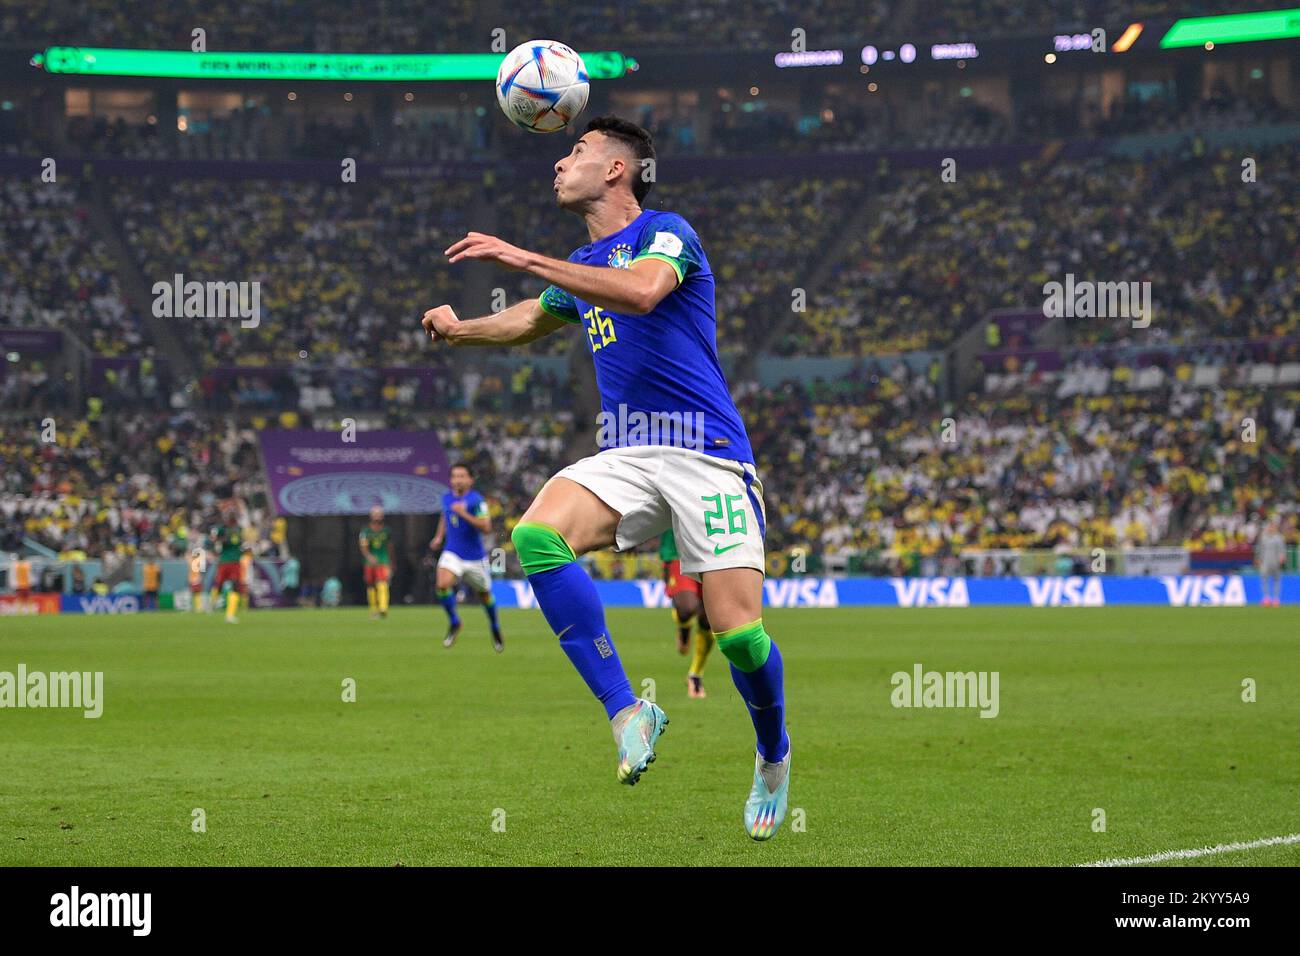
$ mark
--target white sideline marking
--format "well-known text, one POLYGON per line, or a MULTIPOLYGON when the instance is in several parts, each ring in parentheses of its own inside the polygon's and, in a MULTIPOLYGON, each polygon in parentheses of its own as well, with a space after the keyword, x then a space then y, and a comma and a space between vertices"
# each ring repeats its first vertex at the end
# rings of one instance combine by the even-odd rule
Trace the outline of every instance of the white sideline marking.
POLYGON ((1141 857, 1102 860, 1077 865, 1083 867, 1105 867, 1128 866, 1163 862, 1176 859, 1187 859, 1278 845, 1286 845, 1300 843, 1300 833, 1283 836, 1265 838, 1249 842, 1237 842, 1195 849, 1174 850, 1141 857))

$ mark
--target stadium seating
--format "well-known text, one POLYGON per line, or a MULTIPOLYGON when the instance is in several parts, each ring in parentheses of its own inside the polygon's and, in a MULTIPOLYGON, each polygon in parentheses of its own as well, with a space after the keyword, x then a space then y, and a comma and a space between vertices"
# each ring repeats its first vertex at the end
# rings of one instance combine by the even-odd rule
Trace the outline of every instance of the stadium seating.
POLYGON ((882 571, 914 573, 921 557, 953 558, 961 548, 1120 547, 1170 543, 1218 547, 1248 541, 1256 516, 1272 509, 1295 515, 1300 494, 1300 435, 1293 410, 1300 393, 1234 387, 1226 391, 1171 385, 1135 392, 1119 386, 1099 395, 1054 396, 1048 389, 972 396, 958 406, 943 406, 925 377, 899 369, 897 375, 818 389, 793 384, 753 394, 741 403, 767 484, 769 549, 832 554, 839 550, 859 552, 882 571), (1251 417, 1260 425, 1257 442, 1242 441, 1242 419, 1251 417), (943 441, 943 419, 951 418, 953 441, 943 441))
POLYGON ((971 324, 996 308, 1043 305, 1043 284, 1076 272, 1078 280, 1150 282, 1154 313, 1151 325, 1136 331, 1127 319, 1064 319, 1064 335, 1073 342, 1198 340, 1210 329, 1223 338, 1284 338, 1300 329, 1299 269, 1300 219, 1291 185, 1300 173, 1293 144, 1259 150, 1258 162, 1277 178, 1248 184, 1241 182, 1240 150, 1222 152, 1212 164, 1192 163, 1177 154, 1139 162, 1113 157, 967 172, 950 185, 930 170, 896 174, 893 188, 875 198, 876 209, 865 229, 850 233, 839 248, 829 288, 810 290, 811 309, 775 343, 780 354, 865 354, 945 346, 971 324))
POLYGON ((114 356, 138 351, 144 342, 139 324, 129 308, 115 274, 111 257, 89 222, 87 208, 72 185, 15 178, 0 179, 0 317, 0 324, 59 328, 79 337, 96 354, 114 356))
POLYGON ((147 284, 169 280, 176 272, 196 281, 259 281, 264 319, 258 328, 241 328, 238 319, 185 320, 180 326, 205 365, 295 365, 306 357, 314 364, 344 368, 370 364, 403 365, 426 347, 419 316, 430 303, 455 300, 462 281, 446 265, 441 252, 469 229, 466 212, 474 192, 466 183, 352 185, 262 180, 230 181, 155 178, 147 180, 116 180, 112 189, 114 206, 147 284))
MULTIPOLYGON (((1036 388, 973 395, 956 407, 942 404, 929 377, 899 365, 892 375, 855 374, 835 383, 743 389, 740 401, 766 486, 769 552, 799 549, 822 556, 856 555, 864 567, 890 573, 916 573, 923 558, 952 563, 962 548, 1112 548, 1173 543, 1224 548, 1250 540, 1258 513, 1300 514, 1300 428, 1296 427, 1297 388, 1201 387, 1165 380, 1135 391, 1121 381, 1098 393, 1059 395, 1046 379, 1036 388), (1242 440, 1242 420, 1259 424, 1255 442, 1242 440), (944 419, 950 419, 952 441, 943 440, 944 419)), ((133 552, 146 542, 168 546, 177 527, 210 525, 216 502, 235 489, 251 504, 250 521, 266 541, 270 526, 266 487, 255 459, 253 428, 277 424, 276 419, 153 414, 76 423, 55 446, 41 445, 29 427, 10 424, 0 430, 0 458, 6 477, 0 504, 8 540, 24 533, 51 547, 133 552)), ((400 427, 436 429, 451 458, 470 462, 505 535, 547 479, 568 461, 574 422, 568 412, 524 417, 483 411, 405 411, 392 421, 400 427)))
MULTIPOLYGON (((810 43, 824 46, 876 37, 889 40, 970 40, 988 36, 1041 34, 1047 31, 1087 31, 1100 24, 1117 31, 1136 19, 1219 12, 1158 0, 1123 4, 1115 0, 1051 0, 1030 4, 1009 0, 953 0, 942 5, 908 4, 898 0, 805 0, 755 0, 739 18, 724 0, 701 0, 688 6, 655 0, 633 3, 622 0, 582 0, 564 6, 565 39, 579 48, 608 49, 634 35, 646 50, 707 45, 776 49, 788 47, 792 28, 804 27, 810 43)), ((143 19, 110 0, 88 0, 74 8, 0 0, 0 26, 5 34, 23 39, 84 45, 153 46, 178 49, 189 47, 194 23, 207 23, 212 48, 338 52, 408 52, 473 50, 487 45, 493 26, 502 26, 510 37, 551 36, 555 31, 555 12, 525 7, 502 11, 459 0, 440 3, 436 19, 417 0, 389 0, 360 18, 345 0, 283 0, 274 4, 235 0, 212 4, 175 2, 143 19)))
MULTIPOLYGON (((256 431, 266 427, 312 425, 312 418, 287 415, 237 417, 194 413, 139 412, 107 415, 62 425, 55 443, 45 443, 29 421, 0 421, 0 551, 17 549, 25 537, 57 552, 132 555, 154 547, 164 556, 186 556, 188 543, 217 523, 219 503, 235 495, 248 505, 247 521, 257 553, 271 552, 274 514, 256 446, 256 431)), ((572 434, 572 416, 565 412, 528 418, 482 411, 440 412, 409 412, 392 423, 405 428, 435 428, 451 460, 469 462, 507 533, 548 477, 558 469, 572 434)), ((331 424, 327 416, 317 420, 320 428, 331 424)))

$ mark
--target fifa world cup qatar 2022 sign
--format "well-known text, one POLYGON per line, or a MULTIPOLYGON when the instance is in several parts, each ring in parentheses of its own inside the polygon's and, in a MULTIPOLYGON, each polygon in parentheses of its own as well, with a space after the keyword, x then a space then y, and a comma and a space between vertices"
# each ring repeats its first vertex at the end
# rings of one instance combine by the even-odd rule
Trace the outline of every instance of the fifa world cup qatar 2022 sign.
POLYGON ((295 429, 263 431, 258 435, 276 510, 283 515, 364 515, 377 504, 390 514, 429 514, 441 511, 441 498, 449 489, 449 460, 434 431, 389 430, 359 431, 349 435, 333 431, 295 429))

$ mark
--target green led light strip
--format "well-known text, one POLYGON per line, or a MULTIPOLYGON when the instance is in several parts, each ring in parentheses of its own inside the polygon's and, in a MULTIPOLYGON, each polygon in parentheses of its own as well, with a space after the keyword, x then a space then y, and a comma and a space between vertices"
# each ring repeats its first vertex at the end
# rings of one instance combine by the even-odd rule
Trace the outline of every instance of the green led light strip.
POLYGON ((1224 44, 1284 39, 1300 37, 1300 7, 1285 10, 1181 19, 1175 22, 1159 43, 1161 48, 1199 46, 1207 43, 1224 44))
MULTIPOLYGON (((54 74, 245 80, 449 81, 494 80, 504 54, 325 54, 278 52, 189 52, 59 46, 50 48, 34 57, 32 63, 54 74)), ((590 79, 615 79, 638 67, 635 60, 617 51, 581 52, 590 79)))

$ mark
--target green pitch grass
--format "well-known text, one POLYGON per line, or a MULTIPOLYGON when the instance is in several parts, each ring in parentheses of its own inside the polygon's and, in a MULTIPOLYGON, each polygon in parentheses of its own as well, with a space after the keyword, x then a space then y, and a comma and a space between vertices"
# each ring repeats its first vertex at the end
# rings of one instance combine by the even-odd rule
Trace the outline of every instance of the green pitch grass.
MULTIPOLYGON (((688 700, 667 611, 611 610, 609 624, 636 691, 650 678, 672 723, 659 746, 659 759, 633 789, 615 783, 615 747, 605 719, 536 612, 504 612, 507 653, 492 653, 480 609, 469 606, 459 646, 444 651, 442 612, 405 607, 372 624, 363 610, 253 611, 229 627, 218 614, 0 619, 0 671, 104 671, 104 713, 97 721, 70 710, 0 710, 0 865, 476 864, 703 864, 1062 865, 1300 833, 1300 791, 1295 760, 1300 737, 1300 617, 1298 609, 912 609, 768 610, 765 619, 784 652, 793 753, 792 816, 773 842, 754 845, 740 824, 753 766, 752 729, 716 650, 706 673, 707 701, 688 700), (926 670, 999 672, 1000 714, 984 720, 972 709, 895 709, 889 677, 920 662, 926 670), (1257 681, 1257 702, 1242 702, 1244 678, 1257 681), (346 678, 356 682, 356 702, 341 700, 346 678), (1094 808, 1105 810, 1105 832, 1093 831, 1094 808), (194 810, 204 813, 207 832, 193 832, 194 810)), ((1300 865, 1300 844, 1206 857, 1199 864, 1300 865)))

